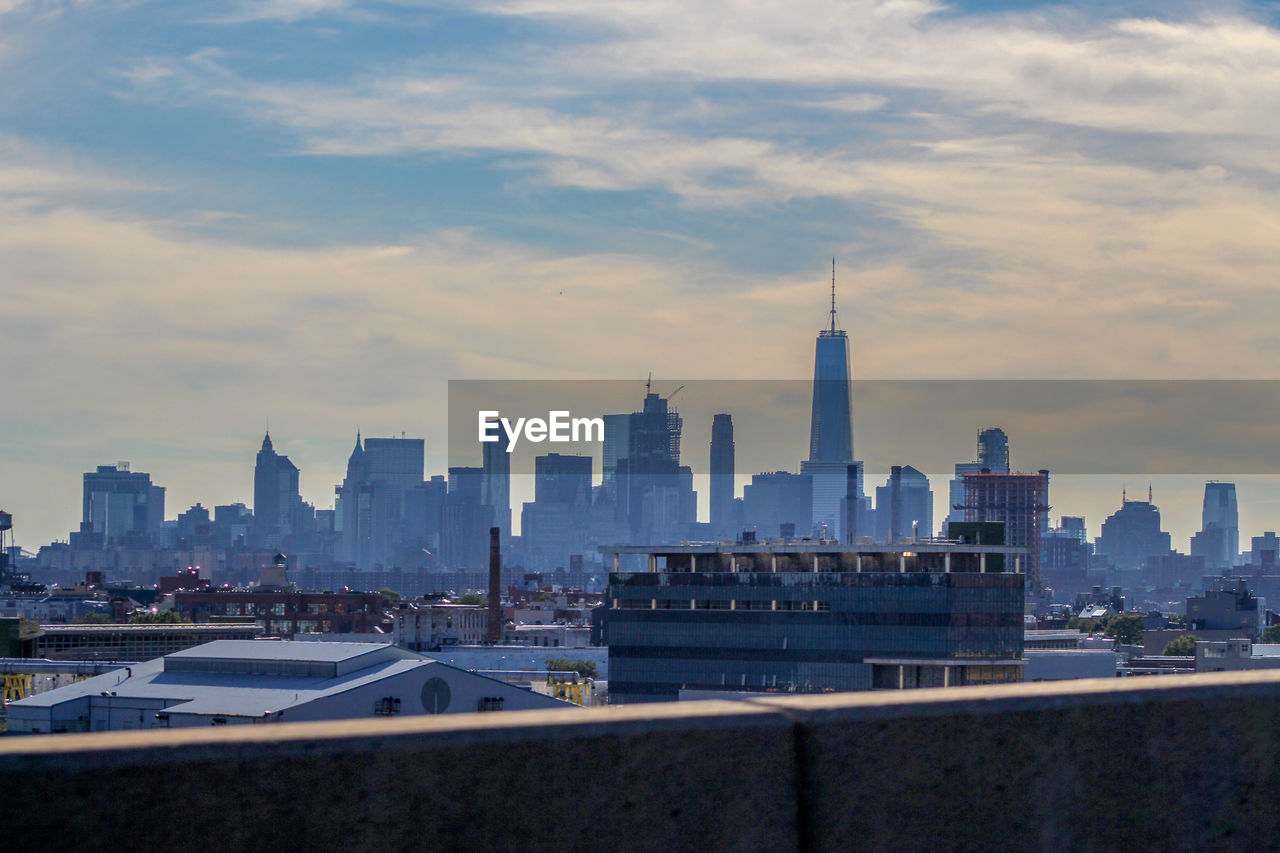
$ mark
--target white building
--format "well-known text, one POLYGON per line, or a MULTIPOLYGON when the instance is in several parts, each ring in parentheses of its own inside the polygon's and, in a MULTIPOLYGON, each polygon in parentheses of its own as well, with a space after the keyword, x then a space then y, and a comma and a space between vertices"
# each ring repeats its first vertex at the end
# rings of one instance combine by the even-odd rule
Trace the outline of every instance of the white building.
POLYGON ((341 643, 302 643, 262 640, 218 640, 9 704, 8 708, 10 733, 128 730, 173 727, 331 720, 387 716, 571 707, 575 705, 460 669, 387 644, 341 643))

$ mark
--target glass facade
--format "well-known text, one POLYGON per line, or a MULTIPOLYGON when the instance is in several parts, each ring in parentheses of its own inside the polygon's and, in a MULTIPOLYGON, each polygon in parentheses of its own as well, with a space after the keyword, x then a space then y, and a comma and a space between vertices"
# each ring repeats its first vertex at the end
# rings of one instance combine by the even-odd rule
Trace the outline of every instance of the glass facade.
POLYGON ((988 680, 1018 680, 1017 666, 1004 663, 1022 657, 1023 576, 1015 573, 944 572, 916 567, 914 571, 740 571, 621 573, 611 574, 607 620, 611 702, 676 700, 680 689, 815 692, 970 683, 988 680))

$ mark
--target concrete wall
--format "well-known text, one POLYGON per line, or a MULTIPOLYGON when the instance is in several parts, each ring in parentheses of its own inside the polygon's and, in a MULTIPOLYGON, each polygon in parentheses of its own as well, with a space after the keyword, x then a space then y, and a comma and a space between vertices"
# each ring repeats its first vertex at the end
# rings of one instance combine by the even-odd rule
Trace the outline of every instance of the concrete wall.
POLYGON ((644 849, 828 850, 840 849, 1195 850, 1267 849, 1280 833, 1280 672, 1247 672, 946 689, 671 704, 572 713, 531 712, 180 731, 0 739, 0 784, 6 792, 6 841, 65 849, 98 849, 110 838, 133 849, 465 849, 519 850, 644 849))

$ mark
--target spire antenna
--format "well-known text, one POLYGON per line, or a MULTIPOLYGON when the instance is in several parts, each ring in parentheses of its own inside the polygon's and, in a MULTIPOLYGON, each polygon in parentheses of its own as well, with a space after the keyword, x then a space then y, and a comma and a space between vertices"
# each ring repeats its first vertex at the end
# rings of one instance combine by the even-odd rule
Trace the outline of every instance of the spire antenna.
POLYGON ((836 295, 835 289, 836 289, 835 277, 836 267, 836 259, 833 255, 832 264, 831 299, 830 320, 830 331, 836 332, 836 307, 835 303, 836 295))

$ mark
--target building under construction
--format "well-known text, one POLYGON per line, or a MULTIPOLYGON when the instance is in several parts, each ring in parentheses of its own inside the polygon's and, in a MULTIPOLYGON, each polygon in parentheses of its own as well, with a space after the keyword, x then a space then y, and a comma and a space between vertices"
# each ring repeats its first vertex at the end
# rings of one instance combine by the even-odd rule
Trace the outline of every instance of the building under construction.
POLYGON ((1001 522, 1004 526, 1004 545, 1026 549, 1024 566, 1027 593, 1032 594, 1041 590, 1040 558, 1041 536, 1047 528, 1049 471, 1042 470, 1034 474, 988 473, 962 473, 963 503, 953 506, 961 520, 968 522, 1001 522))

